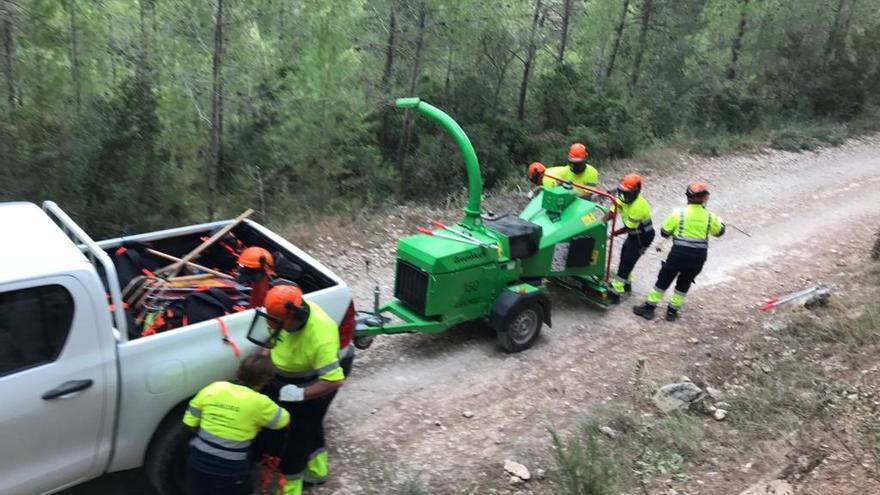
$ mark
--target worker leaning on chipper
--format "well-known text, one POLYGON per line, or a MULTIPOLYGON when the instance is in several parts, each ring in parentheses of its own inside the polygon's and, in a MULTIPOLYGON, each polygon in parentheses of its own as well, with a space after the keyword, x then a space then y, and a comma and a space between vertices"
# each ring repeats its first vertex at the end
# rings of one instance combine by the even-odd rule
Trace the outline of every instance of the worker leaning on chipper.
MULTIPOLYGON (((673 245, 644 304, 634 307, 632 312, 647 319, 652 319, 657 305, 672 282, 676 282, 675 292, 669 302, 666 313, 666 320, 673 321, 679 317, 687 292, 702 269, 707 258, 709 237, 721 237, 726 229, 720 216, 705 209, 710 194, 706 185, 695 181, 686 188, 687 206, 673 211, 664 220, 661 232, 663 238, 672 238, 673 245)), ((631 173, 622 178, 616 190, 616 197, 610 210, 619 217, 621 227, 609 234, 614 237, 627 234, 620 253, 618 268, 608 287, 608 301, 613 304, 619 304, 623 296, 631 292, 633 276, 632 272, 638 260, 653 242, 655 235, 649 204, 642 194, 643 180, 638 174, 631 173)), ((595 188, 598 184, 598 173, 594 167, 585 164, 587 155, 586 148, 578 142, 571 146, 569 153, 570 167, 547 168, 539 162, 533 162, 528 169, 529 181, 544 188, 567 184, 578 184, 595 188)))

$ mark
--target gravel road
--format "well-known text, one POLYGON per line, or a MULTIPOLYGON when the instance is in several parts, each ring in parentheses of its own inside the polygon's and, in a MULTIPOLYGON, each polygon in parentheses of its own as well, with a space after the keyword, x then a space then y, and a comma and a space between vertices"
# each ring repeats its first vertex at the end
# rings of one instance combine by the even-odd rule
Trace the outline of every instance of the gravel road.
MULTIPOLYGON (((629 312, 631 304, 639 302, 653 284, 661 256, 652 249, 636 266, 635 295, 620 307, 602 310, 563 292, 553 291, 553 328, 546 328, 534 348, 514 356, 500 352, 491 333, 479 325, 466 325, 437 336, 414 335, 379 337, 371 349, 359 353, 353 374, 328 417, 332 480, 312 493, 378 493, 382 486, 398 492, 414 476, 433 493, 461 493, 489 487, 501 494, 510 488, 500 468, 505 458, 516 458, 533 468, 548 467, 547 425, 567 426, 580 414, 614 399, 613 384, 625 380, 638 358, 647 357, 656 370, 673 372, 692 357, 681 350, 690 334, 721 347, 736 340, 735 326, 759 317, 754 309, 768 295, 793 290, 820 279, 841 278, 846 259, 869 247, 872 232, 880 225, 880 136, 876 135, 833 148, 807 153, 769 152, 757 155, 708 159, 686 158, 660 173, 638 169, 645 179, 644 193, 654 209, 655 224, 673 208, 683 204, 685 185, 696 178, 708 183, 711 193, 709 208, 750 234, 751 238, 732 229, 711 244, 709 259, 689 297, 682 320, 674 324, 640 321, 629 312), (464 418, 463 411, 473 412, 473 418, 464 418)), ((322 237, 321 248, 338 249, 326 262, 353 285, 359 307, 371 307, 371 282, 364 272, 362 258, 346 254, 357 235, 345 238, 322 237)), ((370 256, 385 296, 390 295, 393 236, 402 231, 412 232, 412 213, 397 215, 398 228, 364 236, 359 251, 370 256)), ((150 493, 138 471, 108 476, 64 493, 72 494, 150 493)), ((446 213, 446 220, 456 220, 457 214, 446 213)), ((542 492, 539 484, 526 491, 542 492)))

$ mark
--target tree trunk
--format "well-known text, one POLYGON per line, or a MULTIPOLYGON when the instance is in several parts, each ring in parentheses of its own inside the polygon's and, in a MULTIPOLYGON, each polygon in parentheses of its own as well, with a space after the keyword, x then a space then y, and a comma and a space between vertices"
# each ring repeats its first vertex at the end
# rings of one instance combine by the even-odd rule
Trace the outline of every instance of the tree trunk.
MULTIPOLYGON (((421 60, 421 56, 424 43, 424 38, 426 14, 426 7, 424 2, 422 2, 419 10, 418 33, 416 43, 411 77, 409 87, 409 91, 407 96, 415 96, 416 92, 421 60)), ((404 126, 402 135, 397 152, 397 166, 402 182, 406 184, 408 174, 406 173, 405 164, 407 152, 410 146, 413 122, 413 119, 409 110, 404 118, 404 126)))
POLYGON ((563 8, 561 32, 560 44, 559 45, 557 57, 557 63, 560 64, 564 61, 564 56, 567 45, 568 32, 572 10, 573 0, 563 0, 563 8))
POLYGON ((833 23, 830 29, 825 49, 825 55, 834 58, 839 57, 841 51, 845 46, 855 7, 856 0, 838 0, 837 9, 836 7, 833 23))
MULTIPOLYGON (((392 80, 394 72, 394 61, 396 49, 396 41, 397 21, 395 11, 395 5, 392 3, 390 11, 389 26, 389 31, 385 54, 385 62, 381 80, 382 99, 390 99, 392 92, 392 80)), ((382 114, 381 120, 379 141, 385 153, 389 156, 394 149, 394 144, 392 139, 391 124, 391 108, 383 105, 381 110, 382 114)))
POLYGON ((78 36, 75 12, 76 9, 75 0, 63 0, 63 8, 68 12, 69 28, 69 45, 71 65, 71 75, 74 88, 77 112, 79 112, 81 107, 81 94, 80 67, 78 49, 78 36))
POLYGON ((644 0, 642 7, 640 23, 640 29, 637 50, 635 55, 631 77, 629 85, 631 91, 637 86, 640 75, 641 64, 646 47, 647 35, 651 19, 653 4, 653 0, 644 0))
POLYGON ((497 69, 498 73, 497 75, 496 84, 493 96, 493 101, 492 106, 493 110, 497 112, 498 107, 501 93, 506 76, 506 72, 508 67, 511 60, 509 57, 508 59, 504 60, 501 65, 497 69))
POLYGON ((740 17, 736 33, 731 43, 731 59, 727 74, 727 79, 732 80, 736 79, 736 67, 740 53, 742 44, 742 40, 744 36, 747 22, 747 11, 749 3, 749 0, 741 0, 742 5, 740 17))
POLYGON ((848 12, 843 23, 841 30, 841 40, 844 45, 846 41, 856 7, 857 0, 850 0, 848 12))
POLYGON ((394 56, 395 52, 396 24, 395 6, 392 5, 390 14, 388 39, 386 47, 386 52, 385 63, 382 78, 382 88, 384 92, 388 93, 390 89, 390 84, 393 73, 394 56))
POLYGON ((138 67, 136 67, 136 73, 138 77, 142 77, 149 81, 151 87, 158 87, 158 82, 157 77, 158 71, 154 63, 155 43, 157 28, 156 11, 155 4, 157 0, 138 0, 139 8, 139 29, 141 46, 138 52, 138 67))
POLYGON ((621 14, 620 19, 614 30, 615 36, 607 68, 605 74, 606 78, 610 78, 613 70, 620 45, 625 26, 626 19, 628 12, 629 4, 630 0, 623 0, 623 10, 621 14))
POLYGON ((451 73, 453 61, 453 43, 450 39, 448 48, 447 61, 445 73, 443 98, 444 106, 448 106, 450 103, 449 96, 451 80, 451 73))
POLYGON ((223 93, 222 60, 224 47, 223 30, 223 14, 224 0, 216 0, 214 43, 212 66, 212 107, 209 158, 208 183, 209 194, 208 203, 208 212, 209 220, 214 220, 216 211, 217 183, 222 160, 223 105, 223 93))
POLYGON ((258 164, 255 168, 255 177, 258 188, 258 196, 259 206, 263 223, 267 226, 270 222, 269 213, 267 209, 267 205, 265 197, 264 177, 260 166, 258 164))
POLYGON ((16 104, 17 100, 14 77, 13 64, 15 48, 14 41, 13 25, 11 19, 11 13, 6 9, 2 20, 4 52, 4 60, 3 69, 6 82, 7 96, 7 101, 10 108, 13 108, 16 104))
POLYGON ((844 5, 846 0, 838 0, 836 9, 835 10, 832 25, 830 28, 825 48, 825 56, 829 55, 832 51, 836 50, 841 22, 843 15, 844 5))
POLYGON ((152 0, 138 0, 139 10, 139 19, 140 46, 137 54, 138 58, 138 62, 135 69, 136 75, 139 79, 147 80, 149 72, 147 65, 148 65, 149 39, 146 28, 147 8, 146 3, 152 0))
POLYGON ((535 0, 535 6, 528 44, 526 57, 523 62, 524 70, 519 93, 517 115, 517 119, 521 121, 525 119, 525 106, 529 80, 531 70, 536 50, 536 44, 535 37, 540 18, 540 12, 542 4, 542 0, 535 0))

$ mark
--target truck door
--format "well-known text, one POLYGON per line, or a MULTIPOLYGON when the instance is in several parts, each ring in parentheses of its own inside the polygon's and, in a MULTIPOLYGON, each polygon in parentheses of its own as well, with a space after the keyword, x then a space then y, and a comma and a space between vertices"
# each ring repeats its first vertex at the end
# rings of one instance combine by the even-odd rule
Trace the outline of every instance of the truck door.
POLYGON ((109 386, 116 382, 109 375, 115 363, 108 355, 108 344, 100 341, 100 319, 96 320, 97 308, 83 285, 73 276, 59 276, 0 286, 0 438, 0 493, 38 494, 77 483, 98 475, 107 463, 107 436, 113 420, 109 386))

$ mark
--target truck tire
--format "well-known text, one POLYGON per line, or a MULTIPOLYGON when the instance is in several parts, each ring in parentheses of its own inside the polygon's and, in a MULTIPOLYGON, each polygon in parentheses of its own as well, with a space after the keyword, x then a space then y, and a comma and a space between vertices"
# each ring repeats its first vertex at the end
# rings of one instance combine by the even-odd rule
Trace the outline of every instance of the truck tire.
POLYGON ((171 414, 162 424, 152 440, 145 457, 144 470, 149 481, 160 495, 186 495, 185 482, 188 444, 193 435, 180 419, 182 415, 182 411, 179 415, 171 414))
POLYGON ((544 313, 542 305, 536 301, 528 301, 514 306, 511 312, 506 319, 507 323, 504 328, 498 328, 496 334, 499 343, 504 350, 511 353, 522 351, 530 347, 538 337, 544 320, 544 313))

